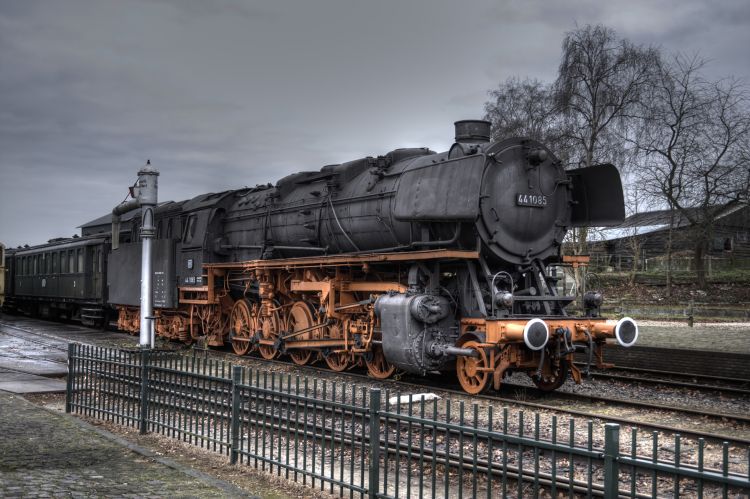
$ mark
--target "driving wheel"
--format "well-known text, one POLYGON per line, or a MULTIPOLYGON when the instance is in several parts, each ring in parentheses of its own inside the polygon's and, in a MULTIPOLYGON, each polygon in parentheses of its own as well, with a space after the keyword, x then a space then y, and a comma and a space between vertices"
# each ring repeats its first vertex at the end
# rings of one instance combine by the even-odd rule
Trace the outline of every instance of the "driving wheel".
POLYGON ((488 387, 491 371, 487 370, 490 367, 486 351, 475 341, 469 341, 460 346, 465 349, 471 349, 478 353, 476 357, 459 356, 456 361, 457 375, 462 388, 469 394, 479 394, 488 387))

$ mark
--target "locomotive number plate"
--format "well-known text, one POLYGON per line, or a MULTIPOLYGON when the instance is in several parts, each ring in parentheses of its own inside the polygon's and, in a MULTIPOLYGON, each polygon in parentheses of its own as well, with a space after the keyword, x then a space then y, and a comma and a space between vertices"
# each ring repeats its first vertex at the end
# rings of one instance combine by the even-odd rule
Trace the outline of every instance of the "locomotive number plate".
POLYGON ((518 206, 541 207, 545 207, 547 204, 547 196, 545 195, 534 194, 524 193, 518 193, 516 196, 516 203, 518 206))

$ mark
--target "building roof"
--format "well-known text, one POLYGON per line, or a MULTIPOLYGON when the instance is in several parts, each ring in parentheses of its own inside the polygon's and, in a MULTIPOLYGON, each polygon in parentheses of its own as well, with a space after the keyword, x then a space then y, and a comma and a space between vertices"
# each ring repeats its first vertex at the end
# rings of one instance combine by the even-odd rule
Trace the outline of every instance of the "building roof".
MULTIPOLYGON (((599 241, 607 241, 669 229, 671 219, 673 221, 673 228, 687 227, 692 225, 689 218, 699 218, 701 214, 700 208, 689 208, 683 211, 677 210, 660 210, 637 213, 629 216, 619 225, 593 232, 590 240, 599 241), (691 215, 688 218, 686 212, 691 215)), ((716 216, 717 220, 749 207, 746 202, 731 202, 725 205, 711 207, 719 212, 716 216)))
MULTIPOLYGON (((79 226, 78 228, 84 229, 111 224, 112 218, 112 212, 79 226)), ((158 212, 165 211, 172 208, 173 205, 178 208, 183 202, 164 201, 157 204, 156 211, 158 212)), ((120 220, 122 222, 127 222, 140 215, 140 208, 136 208, 121 215, 120 220)))

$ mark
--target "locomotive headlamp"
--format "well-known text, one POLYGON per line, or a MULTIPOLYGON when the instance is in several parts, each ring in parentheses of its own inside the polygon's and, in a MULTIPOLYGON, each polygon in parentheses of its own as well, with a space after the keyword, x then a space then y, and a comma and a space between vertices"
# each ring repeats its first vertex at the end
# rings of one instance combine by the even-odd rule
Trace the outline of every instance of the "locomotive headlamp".
POLYGON ((527 158, 530 164, 534 166, 537 166, 547 160, 548 154, 546 150, 542 149, 534 149, 528 152, 527 158))
POLYGON ((537 351, 542 349, 547 344, 549 337, 549 330, 547 324, 542 319, 534 318, 527 322, 524 328, 523 335, 524 342, 529 349, 537 351))
POLYGON ((614 330, 616 339, 619 345, 625 347, 629 347, 636 343, 639 332, 636 322, 632 319, 628 317, 624 317, 617 322, 614 330))

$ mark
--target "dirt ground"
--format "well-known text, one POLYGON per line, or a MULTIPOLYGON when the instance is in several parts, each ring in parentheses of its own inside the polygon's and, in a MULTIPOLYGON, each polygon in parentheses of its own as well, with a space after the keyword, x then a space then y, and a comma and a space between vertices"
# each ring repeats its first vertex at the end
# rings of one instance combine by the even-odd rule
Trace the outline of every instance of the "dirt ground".
POLYGON ((675 284, 672 288, 672 294, 668 297, 666 286, 650 285, 641 283, 631 284, 625 279, 620 280, 610 279, 603 279, 600 287, 607 301, 620 300, 630 303, 668 305, 683 305, 690 302, 737 307, 744 303, 750 302, 750 284, 742 282, 709 283, 705 288, 701 289, 694 284, 675 284))

